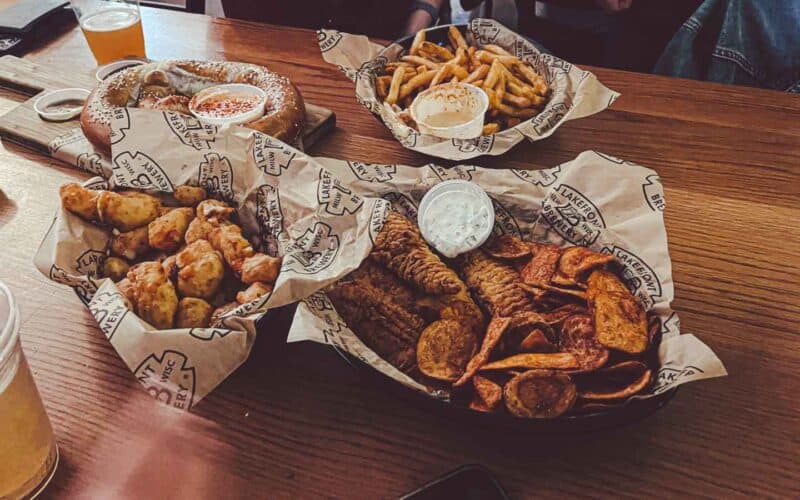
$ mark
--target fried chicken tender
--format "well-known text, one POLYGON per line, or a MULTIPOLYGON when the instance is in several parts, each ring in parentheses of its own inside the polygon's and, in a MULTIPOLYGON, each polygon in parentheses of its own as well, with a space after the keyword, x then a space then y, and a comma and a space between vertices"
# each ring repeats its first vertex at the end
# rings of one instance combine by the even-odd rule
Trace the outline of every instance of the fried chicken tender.
POLYGON ((60 186, 59 193, 64 208, 87 221, 98 222, 100 218, 98 211, 98 201, 101 191, 87 189, 76 183, 71 183, 60 186))
POLYGON ((228 221, 234 212, 233 208, 229 206, 224 202, 212 199, 208 199, 199 203, 197 207, 197 217, 202 221, 216 220, 217 222, 228 221))
POLYGON ((144 193, 136 192, 127 192, 119 193, 108 191, 101 191, 97 201, 97 208, 100 220, 123 232, 147 225, 159 216, 160 202, 157 198, 144 193))
POLYGON ((178 289, 183 296, 196 297, 208 300, 214 296, 219 288, 224 276, 224 265, 220 253, 216 251, 207 240, 197 240, 187 246, 176 255, 175 263, 178 269, 177 278, 178 289))
POLYGON ((186 185, 175 187, 173 195, 176 200, 183 206, 192 207, 207 199, 207 193, 205 188, 186 185))
POLYGON ((144 226, 132 230, 112 235, 110 242, 110 250, 112 254, 133 261, 145 253, 150 250, 148 235, 148 226, 144 226))
POLYGON ((159 262, 147 261, 132 267, 128 273, 127 279, 132 283, 135 311, 138 316, 158 329, 169 329, 173 326, 178 304, 178 298, 174 286, 167 276, 159 262))
POLYGON ((519 313, 534 310, 534 305, 526 291, 518 285, 521 281, 519 273, 512 267, 493 259, 480 250, 473 250, 462 257, 461 264, 461 272, 466 284, 483 306, 494 316, 510 317, 519 313))
POLYGON ((242 234, 240 227, 234 224, 227 224, 214 228, 211 232, 209 239, 214 248, 221 252, 225 260, 237 276, 241 276, 244 262, 246 258, 254 256, 255 252, 251 244, 242 234))
POLYGON ((251 302, 267 294, 272 292, 273 287, 269 284, 261 282, 255 282, 248 287, 248 288, 237 293, 236 300, 239 304, 243 304, 251 302))
POLYGON ((274 283, 278 276, 281 266, 281 259, 276 257, 269 256, 262 253, 258 253, 245 259, 242 265, 241 278, 242 282, 249 285, 259 281, 269 283, 274 283))
POLYGON ((195 215, 194 209, 189 207, 173 209, 149 223, 148 228, 148 240, 151 247, 160 250, 171 252, 176 250, 180 247, 184 240, 184 236, 191 222, 195 215))
POLYGON ((359 336, 370 349, 400 370, 408 372, 416 367, 416 347, 418 339, 425 326, 425 322, 422 317, 398 305, 391 296, 368 283, 360 282, 340 282, 328 291, 328 295, 338 312, 350 328, 358 332, 359 336))
POLYGON ((126 277, 116 283, 117 287, 122 294, 128 308, 135 311, 136 297, 134 288, 132 282, 126 277))
POLYGON ((202 299, 193 297, 184 297, 179 301, 176 319, 176 328, 204 328, 209 326, 212 313, 212 307, 209 303, 202 299))
POLYGON ((433 252, 424 241, 417 227, 407 218, 394 212, 390 212, 383 228, 378 235, 371 256, 379 263, 393 272, 399 277, 427 293, 437 295, 454 294, 464 289, 464 285, 456 273, 445 265, 433 252))
POLYGON ((105 262, 103 268, 104 276, 113 280, 111 281, 117 282, 125 278, 130 266, 126 261, 117 257, 108 257, 105 262))

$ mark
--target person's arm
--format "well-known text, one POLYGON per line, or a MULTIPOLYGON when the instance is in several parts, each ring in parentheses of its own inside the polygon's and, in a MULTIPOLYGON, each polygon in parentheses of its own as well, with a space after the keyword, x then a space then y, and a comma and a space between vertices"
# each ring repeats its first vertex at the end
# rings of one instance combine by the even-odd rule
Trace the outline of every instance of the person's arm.
POLYGON ((412 2, 411 11, 406 24, 405 34, 411 34, 431 26, 436 21, 439 12, 444 0, 416 0, 412 2))

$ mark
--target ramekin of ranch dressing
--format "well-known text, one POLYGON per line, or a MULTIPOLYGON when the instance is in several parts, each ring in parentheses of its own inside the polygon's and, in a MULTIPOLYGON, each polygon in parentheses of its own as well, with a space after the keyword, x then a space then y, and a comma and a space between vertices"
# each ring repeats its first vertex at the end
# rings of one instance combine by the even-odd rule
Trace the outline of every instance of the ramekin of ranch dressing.
POLYGON ((495 215, 492 201, 482 188, 471 182, 460 180, 450 180, 437 184, 426 193, 420 204, 418 212, 418 224, 424 239, 445 257, 452 258, 479 247, 488 239, 494 227, 495 215))
POLYGON ((418 94, 410 106, 410 113, 417 125, 420 133, 443 138, 473 139, 481 135, 484 123, 484 117, 489 105, 488 97, 484 91, 478 87, 468 84, 456 82, 434 86, 418 94))

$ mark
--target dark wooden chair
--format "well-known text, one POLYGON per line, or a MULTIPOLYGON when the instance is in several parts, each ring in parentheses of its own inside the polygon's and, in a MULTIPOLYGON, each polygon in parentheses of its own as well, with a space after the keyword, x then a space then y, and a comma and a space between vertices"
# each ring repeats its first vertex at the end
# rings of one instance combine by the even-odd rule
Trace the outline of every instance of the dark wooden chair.
POLYGON ((141 4, 151 7, 163 8, 171 10, 179 10, 194 13, 205 13, 205 0, 185 0, 184 5, 182 6, 159 1, 142 1, 141 4))

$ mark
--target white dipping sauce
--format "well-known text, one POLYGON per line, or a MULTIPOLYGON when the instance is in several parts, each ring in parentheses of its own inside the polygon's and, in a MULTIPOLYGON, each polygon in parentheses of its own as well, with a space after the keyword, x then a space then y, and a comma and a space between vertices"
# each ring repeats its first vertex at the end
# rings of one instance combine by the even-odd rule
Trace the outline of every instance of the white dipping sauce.
POLYGON ((478 186, 467 181, 455 180, 441 183, 435 186, 423 197, 418 214, 418 223, 423 237, 442 255, 451 258, 476 248, 483 244, 491 233, 494 225, 494 210, 489 196, 478 186))

